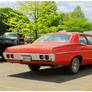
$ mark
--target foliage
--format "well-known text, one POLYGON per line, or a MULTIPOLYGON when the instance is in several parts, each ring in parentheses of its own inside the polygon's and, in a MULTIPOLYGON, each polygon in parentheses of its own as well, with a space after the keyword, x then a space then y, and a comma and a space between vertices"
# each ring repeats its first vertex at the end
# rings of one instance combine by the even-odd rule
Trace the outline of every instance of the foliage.
POLYGON ((69 13, 65 13, 63 20, 66 21, 68 21, 71 17, 72 19, 72 12, 67 12, 69 13))
POLYGON ((86 19, 84 14, 83 11, 82 11, 80 6, 77 6, 72 12, 64 13, 62 12, 58 13, 57 11, 57 7, 56 3, 52 1, 47 1, 41 2, 37 1, 39 2, 28 2, 20 3, 20 7, 19 7, 21 11, 25 10, 26 12, 24 13, 30 16, 31 16, 31 20, 32 24, 31 25, 33 29, 31 31, 35 33, 35 31, 37 31, 40 37, 41 34, 44 34, 50 32, 55 32, 61 30, 75 30, 80 31, 84 32, 82 31, 92 30, 92 26, 91 28, 92 23, 88 22, 88 20, 86 19), (29 11, 30 9, 30 13, 29 11), (22 9, 24 10, 21 10, 22 9))
POLYGON ((75 31, 73 30, 81 32, 85 31, 92 30, 92 23, 87 21, 89 20, 86 18, 85 17, 84 13, 82 12, 84 11, 82 11, 80 6, 78 6, 72 11, 74 12, 69 12, 65 14, 63 24, 61 27, 62 27, 62 29, 67 30, 71 30, 75 31))
POLYGON ((25 34, 27 30, 28 32, 30 27, 30 22, 27 16, 23 15, 24 14, 17 12, 19 11, 14 10, 13 11, 9 11, 9 14, 6 16, 9 17, 8 21, 5 23, 10 26, 9 29, 9 31, 11 31, 15 32, 19 34, 25 34))
POLYGON ((4 25, 4 27, 2 27, 4 30, 7 25, 9 27, 7 28, 6 29, 4 32, 8 31, 12 31, 17 33, 19 34, 23 34, 27 33, 25 32, 30 30, 29 29, 30 22, 28 18, 28 17, 21 13, 20 13, 16 10, 9 8, 1 8, 0 11, 1 9, 0 13, 2 14, 0 17, 2 19, 1 23, 5 24, 4 25))
POLYGON ((80 6, 77 6, 72 13, 72 17, 77 18, 84 18, 85 16, 83 12, 84 11, 82 11, 80 6))
POLYGON ((57 12, 58 10, 56 3, 53 1, 22 1, 24 2, 19 2, 19 5, 16 10, 9 8, 1 8, 0 11, 0 28, 2 31, 3 32, 8 31, 12 31, 25 36, 29 36, 34 39, 35 39, 43 34, 51 32, 56 32, 60 30, 75 30, 83 32, 84 31, 92 30, 92 22, 88 22, 88 20, 85 16, 80 6, 78 6, 71 12, 63 13, 65 12, 61 12, 63 11, 57 12))
POLYGON ((7 15, 9 10, 12 10, 9 8, 0 8, 0 35, 7 31, 7 29, 10 27, 6 24, 5 23, 8 19, 5 15, 4 17, 5 13, 7 15))
POLYGON ((81 32, 85 31, 92 30, 92 23, 88 22, 86 18, 72 18, 67 21, 65 21, 63 26, 62 26, 64 30, 70 30, 81 31, 81 32))
MULTIPOLYGON (((55 2, 53 1, 44 1, 42 2, 38 1, 36 2, 25 2, 23 3, 19 2, 19 6, 20 4, 19 9, 21 11, 23 11, 21 12, 27 15, 32 17, 30 17, 31 20, 31 24, 32 22, 31 26, 32 26, 31 32, 35 33, 37 31, 39 37, 41 34, 52 32, 54 32, 58 31, 57 27, 62 24, 62 20, 63 20, 64 13, 62 11, 59 15, 57 12, 57 6, 55 2)), ((36 35, 34 34, 33 34, 34 36, 36 35)))

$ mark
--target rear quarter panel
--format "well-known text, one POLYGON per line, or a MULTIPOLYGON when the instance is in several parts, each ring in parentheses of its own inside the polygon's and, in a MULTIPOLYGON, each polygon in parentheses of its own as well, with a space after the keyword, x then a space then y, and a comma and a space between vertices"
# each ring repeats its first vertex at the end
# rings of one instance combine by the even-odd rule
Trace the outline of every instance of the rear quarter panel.
MULTIPOLYGON (((86 58, 87 57, 83 56, 83 52, 81 52, 81 46, 83 45, 77 44, 72 44, 71 42, 71 44, 59 47, 55 49, 54 50, 54 51, 56 55, 56 61, 54 62, 55 64, 64 65, 69 65, 72 59, 77 56, 82 56, 84 61, 86 58), (84 57, 85 57, 85 58, 84 59, 84 57)), ((82 64, 85 64, 85 62, 82 62, 82 64)))

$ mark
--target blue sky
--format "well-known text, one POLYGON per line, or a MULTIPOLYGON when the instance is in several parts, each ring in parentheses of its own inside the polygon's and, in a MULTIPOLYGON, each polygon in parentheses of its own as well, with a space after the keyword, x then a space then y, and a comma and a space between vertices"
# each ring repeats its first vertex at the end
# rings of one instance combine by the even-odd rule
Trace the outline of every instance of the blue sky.
MULTIPOLYGON (((87 18, 90 18, 88 19, 92 21, 92 1, 56 1, 57 5, 58 5, 58 9, 64 12, 66 12, 73 11, 73 10, 76 6, 80 5, 85 14, 87 18)), ((3 7, 1 8, 6 7, 10 7, 15 8, 17 4, 17 1, 15 0, 16 1, 11 0, 13 1, 9 1, 1 0, 3 1, 0 0, 0 8, 3 7)))
POLYGON ((92 1, 59 1, 58 3, 57 1, 58 7, 61 11, 66 12, 73 11, 74 8, 79 5, 79 7, 80 5, 82 9, 85 14, 86 17, 92 20, 92 1))

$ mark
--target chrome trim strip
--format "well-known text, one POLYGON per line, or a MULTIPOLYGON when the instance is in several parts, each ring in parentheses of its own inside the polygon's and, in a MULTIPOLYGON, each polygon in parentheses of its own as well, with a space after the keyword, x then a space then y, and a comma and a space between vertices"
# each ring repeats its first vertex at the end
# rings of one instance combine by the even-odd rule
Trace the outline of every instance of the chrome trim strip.
POLYGON ((92 52, 92 50, 81 50, 79 51, 64 51, 66 52, 63 51, 55 54, 60 54, 69 53, 80 52, 92 52))
POLYGON ((22 60, 23 62, 23 56, 26 55, 24 56, 28 56, 32 57, 32 61, 37 61, 35 60, 42 61, 47 61, 47 60, 44 59, 42 60, 39 58, 39 55, 45 55, 43 56, 48 55, 49 55, 49 60, 48 61, 56 61, 55 60, 55 54, 49 53, 14 53, 4 52, 3 55, 5 59, 10 60, 22 60), (13 54, 14 56, 14 58, 7 58, 7 54, 13 54))

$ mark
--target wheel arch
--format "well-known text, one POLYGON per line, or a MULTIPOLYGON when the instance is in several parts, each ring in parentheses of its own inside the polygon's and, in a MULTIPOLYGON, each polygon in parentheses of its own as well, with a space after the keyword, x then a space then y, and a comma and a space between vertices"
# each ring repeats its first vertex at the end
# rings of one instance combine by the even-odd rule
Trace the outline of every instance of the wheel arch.
POLYGON ((81 65, 83 58, 81 55, 76 55, 78 56, 74 56, 72 59, 72 60, 77 57, 78 59, 79 57, 80 63, 81 65))

